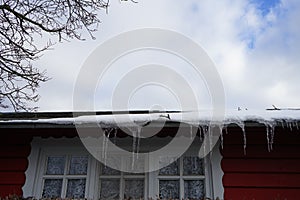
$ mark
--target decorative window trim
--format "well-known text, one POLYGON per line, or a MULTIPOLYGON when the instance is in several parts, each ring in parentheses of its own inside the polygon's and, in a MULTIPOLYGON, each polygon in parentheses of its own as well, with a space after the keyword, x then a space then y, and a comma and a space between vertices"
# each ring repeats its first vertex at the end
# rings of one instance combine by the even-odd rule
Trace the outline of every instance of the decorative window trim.
MULTIPOLYGON (((44 169, 40 165, 45 157, 45 153, 50 152, 54 153, 57 152, 76 152, 89 154, 82 144, 79 138, 46 138, 34 137, 34 138, 31 144, 31 152, 28 158, 28 167, 25 173, 26 175, 26 181, 23 187, 23 197, 30 197, 41 198, 42 193, 41 174, 44 169)), ((218 143, 211 153, 212 153, 211 159, 206 158, 206 162, 210 162, 205 171, 205 189, 206 197, 213 198, 220 197, 222 200, 224 191, 222 182, 223 172, 221 168, 221 164, 222 156, 220 152, 220 144, 218 143)), ((85 198, 90 199, 100 199, 100 170, 101 164, 95 159, 91 155, 89 159, 87 180, 86 185, 85 198)), ((144 174, 145 180, 144 188, 145 197, 150 197, 155 198, 159 195, 158 173, 157 171, 144 174)), ((122 141, 126 143, 126 139, 122 141)), ((147 164, 151 161, 147 160, 147 164)))
POLYGON ((224 173, 221 166, 221 162, 223 157, 220 152, 221 144, 220 140, 219 140, 213 149, 211 153, 212 154, 210 162, 211 162, 211 173, 210 177, 212 178, 212 184, 211 188, 212 188, 210 196, 214 198, 220 197, 218 198, 223 199, 224 197, 224 189, 222 180, 223 178, 224 173))
MULTIPOLYGON (((86 150, 82 144, 79 138, 59 138, 61 139, 48 138, 44 139, 40 138, 34 138, 31 144, 31 153, 28 159, 29 163, 27 171, 25 173, 26 177, 26 181, 23 187, 23 197, 34 197, 38 199, 42 197, 43 183, 43 177, 45 177, 44 173, 46 165, 47 157, 49 155, 63 155, 67 156, 74 155, 88 155, 88 165, 87 174, 79 177, 86 177, 85 194, 84 198, 91 199, 96 199, 95 190, 97 190, 97 187, 95 187, 96 179, 96 171, 98 163, 90 155, 86 150)), ((76 175, 67 175, 65 174, 60 176, 65 179, 78 176, 76 175)), ((62 187, 62 197, 65 197, 66 185, 65 183, 62 187)))

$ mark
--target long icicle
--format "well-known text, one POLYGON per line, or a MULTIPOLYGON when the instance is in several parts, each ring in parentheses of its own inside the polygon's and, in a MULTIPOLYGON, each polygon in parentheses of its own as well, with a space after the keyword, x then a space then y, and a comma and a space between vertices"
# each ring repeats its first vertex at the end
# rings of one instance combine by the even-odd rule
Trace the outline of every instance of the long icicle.
POLYGON ((244 142, 243 147, 244 151, 244 155, 246 155, 247 141, 245 129, 245 125, 244 121, 240 120, 241 121, 237 121, 236 124, 241 128, 243 135, 243 144, 244 142))
POLYGON ((275 127, 276 127, 273 123, 270 128, 271 128, 270 137, 271 135, 270 142, 270 149, 273 150, 273 146, 275 133, 275 127))
POLYGON ((108 141, 111 133, 113 129, 105 129, 104 133, 104 137, 102 149, 102 157, 104 160, 104 164, 106 167, 107 155, 108 141), (106 135, 107 133, 107 137, 106 135))
POLYGON ((137 132, 136 130, 132 130, 133 141, 132 146, 132 163, 131 167, 132 171, 134 169, 135 161, 136 144, 137 142, 137 132))

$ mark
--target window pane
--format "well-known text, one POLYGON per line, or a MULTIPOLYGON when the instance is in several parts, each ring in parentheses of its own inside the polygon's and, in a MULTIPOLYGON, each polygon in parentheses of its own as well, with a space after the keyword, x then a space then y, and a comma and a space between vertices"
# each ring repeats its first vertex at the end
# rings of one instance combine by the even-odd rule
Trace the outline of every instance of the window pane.
POLYGON ((71 158, 70 165, 69 174, 74 175, 83 175, 87 174, 88 160, 88 156, 72 156, 71 158))
POLYGON ((46 174, 49 175, 60 175, 64 174, 65 162, 65 156, 49 156, 47 160, 47 165, 46 174))
POLYGON ((204 181, 202 180, 186 180, 188 181, 184 181, 184 198, 189 199, 202 199, 204 196, 204 181))
POLYGON ((46 179, 44 182, 43 194, 43 198, 52 198, 59 197, 61 196, 62 184, 62 179, 46 179))
POLYGON ((131 155, 125 160, 124 165, 124 171, 128 171, 126 172, 123 173, 125 174, 143 174, 146 168, 145 163, 145 158, 143 156, 131 155), (139 172, 141 173, 136 173, 139 172))
POLYGON ((102 180, 101 181, 101 186, 100 195, 100 199, 119 199, 120 181, 119 179, 114 179, 116 180, 110 179, 111 180, 104 179, 102 180))
POLYGON ((121 174, 120 171, 117 170, 104 165, 102 165, 101 174, 104 175, 120 175, 121 174))
POLYGON ((195 157, 189 156, 191 157, 184 157, 183 160, 183 174, 186 175, 204 175, 203 163, 203 159, 198 158, 200 157, 194 156, 195 157))
POLYGON ((130 199, 134 200, 135 199, 143 199, 144 197, 144 180, 142 179, 132 179, 128 180, 125 180, 125 194, 124 198, 126 199, 130 199))
POLYGON ((163 198, 170 199, 179 199, 179 180, 160 180, 159 183, 159 192, 160 198, 165 199, 163 198))
POLYGON ((121 164, 122 157, 118 155, 117 155, 111 155, 106 158, 106 162, 109 163, 109 167, 105 165, 106 163, 101 164, 101 174, 104 175, 119 175, 121 174, 119 170, 115 170, 118 169, 122 166, 122 162, 121 164))
POLYGON ((177 160, 167 166, 159 170, 159 175, 179 175, 179 160, 177 160))
POLYGON ((69 179, 68 182, 67 188, 67 192, 66 197, 71 198, 84 198, 85 192, 86 179, 69 179))

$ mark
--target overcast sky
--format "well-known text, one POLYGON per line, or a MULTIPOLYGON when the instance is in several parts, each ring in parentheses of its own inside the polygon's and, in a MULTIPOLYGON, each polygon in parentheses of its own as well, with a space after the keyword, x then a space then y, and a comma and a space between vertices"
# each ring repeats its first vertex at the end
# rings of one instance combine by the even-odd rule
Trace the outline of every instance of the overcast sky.
MULTIPOLYGON (((108 15, 104 11, 99 13, 101 21, 98 31, 94 34, 97 39, 93 40, 86 36, 87 41, 74 41, 60 43, 54 46, 53 50, 45 52, 43 56, 35 63, 43 69, 47 69, 47 73, 52 79, 41 86, 39 90, 41 98, 37 105, 40 111, 53 111, 72 110, 73 90, 76 78, 84 62, 93 50, 102 43, 110 38, 123 32, 141 28, 153 27, 176 31, 191 38, 203 48, 214 62, 222 80, 226 97, 226 109, 237 109, 237 107, 252 109, 262 109, 269 108, 273 104, 279 107, 300 107, 300 55, 300 28, 299 24, 300 14, 300 0, 268 0, 264 1, 256 0, 188 0, 184 1, 166 0, 139 0, 138 4, 113 0, 110 4, 108 15)), ((114 64, 114 69, 108 72, 107 76, 103 78, 103 84, 99 86, 95 92, 95 110, 109 110, 114 87, 122 75, 129 71, 126 67, 141 65, 145 63, 149 63, 151 59, 158 63, 173 67, 183 74, 188 70, 188 66, 167 55, 157 52, 144 52, 143 55, 129 56, 114 64)), ((178 109, 178 103, 174 95, 165 88, 157 86, 146 86, 135 92, 128 102, 128 109, 153 109, 157 104, 166 109, 178 109)), ((199 84, 191 78, 191 82, 194 86, 200 100, 200 108, 205 109, 208 105, 210 92, 206 89, 203 80, 199 80, 199 84)), ((86 101, 83 91, 82 104, 86 101)), ((189 77, 188 72, 184 77, 189 77)))

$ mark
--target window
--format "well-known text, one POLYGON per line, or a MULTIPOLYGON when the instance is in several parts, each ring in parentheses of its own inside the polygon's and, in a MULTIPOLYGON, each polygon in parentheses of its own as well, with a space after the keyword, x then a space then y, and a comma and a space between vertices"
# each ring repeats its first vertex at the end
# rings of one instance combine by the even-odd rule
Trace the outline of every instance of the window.
POLYGON ((42 197, 45 198, 65 197, 70 198, 84 198, 85 196, 87 175, 88 163, 88 155, 51 155, 46 157, 45 169, 42 178, 42 197))
POLYGON ((78 138, 48 139, 35 138, 32 143, 32 151, 28 159, 29 161, 29 166, 26 172, 26 181, 23 190, 24 196, 32 196, 38 199, 43 198, 66 198, 83 199, 85 198, 94 199, 93 191, 94 191, 93 185, 95 185, 95 175, 97 167, 97 162, 85 149, 78 138))
POLYGON ((205 178, 204 159, 200 159, 199 157, 195 156, 183 156, 169 165, 159 170, 157 175, 159 196, 162 199, 202 199, 205 195, 205 178))
MULTIPOLYGON (((124 199, 139 200, 151 197, 155 200, 158 196, 162 199, 201 199, 204 197, 213 197, 212 188, 219 188, 217 195, 222 198, 222 173, 212 174, 211 165, 209 158, 200 159, 197 155, 197 148, 193 148, 177 160, 166 157, 161 157, 159 162, 164 163, 172 163, 167 166, 157 171, 153 172, 137 174, 122 172, 111 168, 102 164, 92 157, 85 149, 78 138, 68 139, 39 139, 35 138, 32 143, 32 150, 29 159, 29 166, 26 172, 26 181, 23 190, 24 197, 47 198, 52 198, 56 197, 80 199, 79 198, 106 200, 107 199, 115 200, 124 199), (219 182, 215 181, 215 185, 212 184, 212 180, 219 180, 219 182)), ((217 173, 221 158, 219 158, 212 162, 218 163, 214 165, 213 171, 217 173)), ((132 163, 127 163, 123 160, 119 159, 114 159, 117 164, 127 165, 132 163)), ((147 159, 144 164, 149 165, 150 161, 147 159)))
POLYGON ((133 200, 146 199, 146 186, 145 188, 146 183, 145 174, 134 174, 122 172, 119 171, 108 167, 104 165, 101 165, 100 174, 100 199, 120 199, 120 197, 122 197, 121 199, 129 199, 133 200))

